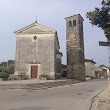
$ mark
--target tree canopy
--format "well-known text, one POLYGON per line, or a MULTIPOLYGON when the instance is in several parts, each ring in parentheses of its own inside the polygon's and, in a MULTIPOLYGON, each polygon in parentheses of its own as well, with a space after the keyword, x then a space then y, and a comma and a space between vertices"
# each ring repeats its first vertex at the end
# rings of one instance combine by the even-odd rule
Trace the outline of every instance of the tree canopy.
POLYGON ((110 0, 103 0, 101 4, 103 6, 100 8, 95 8, 95 10, 93 11, 87 12, 87 16, 86 14, 87 18, 89 18, 91 24, 94 25, 95 25, 103 30, 106 37, 109 42, 110 40, 110 0))
POLYGON ((15 61, 13 60, 9 60, 6 62, 1 62, 0 65, 0 72, 5 72, 9 74, 14 74, 14 67, 15 61))
POLYGON ((14 65, 15 61, 13 60, 9 60, 6 62, 2 62, 0 63, 0 67, 9 67, 10 65, 14 65))

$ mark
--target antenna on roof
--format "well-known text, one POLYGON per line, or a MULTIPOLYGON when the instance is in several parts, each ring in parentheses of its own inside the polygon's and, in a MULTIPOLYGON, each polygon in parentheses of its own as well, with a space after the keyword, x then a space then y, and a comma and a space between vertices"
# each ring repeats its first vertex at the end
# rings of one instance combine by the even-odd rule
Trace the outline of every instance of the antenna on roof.
POLYGON ((36 18, 35 23, 37 23, 37 15, 36 18))

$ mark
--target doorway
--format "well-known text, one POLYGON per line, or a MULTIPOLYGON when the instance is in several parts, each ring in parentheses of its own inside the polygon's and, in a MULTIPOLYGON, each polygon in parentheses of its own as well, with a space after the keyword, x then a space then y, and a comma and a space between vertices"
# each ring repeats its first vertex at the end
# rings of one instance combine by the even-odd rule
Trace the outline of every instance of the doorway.
POLYGON ((31 66, 31 78, 37 78, 38 70, 38 66, 31 66))

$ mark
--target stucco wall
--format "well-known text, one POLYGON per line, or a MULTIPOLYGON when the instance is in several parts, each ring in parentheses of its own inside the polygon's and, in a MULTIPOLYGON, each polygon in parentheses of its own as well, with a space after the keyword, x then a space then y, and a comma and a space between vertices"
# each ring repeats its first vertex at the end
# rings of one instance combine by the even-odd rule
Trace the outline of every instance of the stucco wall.
POLYGON ((39 75, 41 74, 45 74, 50 75, 54 78, 55 72, 55 66, 54 59, 55 61, 54 45, 55 45, 54 42, 54 34, 34 34, 30 35, 32 34, 26 35, 26 34, 24 35, 17 35, 16 38, 16 52, 15 69, 15 74, 24 73, 28 74, 28 75, 30 74, 29 69, 29 64, 32 62, 39 62, 40 67, 40 71, 38 70, 40 72, 39 75), (37 36, 37 40, 35 42, 33 39, 34 36, 37 36))
POLYGON ((95 78, 95 64, 91 62, 85 62, 85 68, 86 76, 90 76, 91 78, 91 76, 95 78))

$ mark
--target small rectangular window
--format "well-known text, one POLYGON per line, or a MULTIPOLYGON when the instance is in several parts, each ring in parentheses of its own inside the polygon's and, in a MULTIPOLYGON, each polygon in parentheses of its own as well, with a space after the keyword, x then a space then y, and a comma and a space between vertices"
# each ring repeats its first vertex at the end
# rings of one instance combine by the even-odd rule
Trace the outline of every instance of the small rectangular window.
POLYGON ((73 27, 76 27, 76 20, 73 20, 73 27))
POLYGON ((69 21, 69 28, 72 27, 72 21, 69 21))

